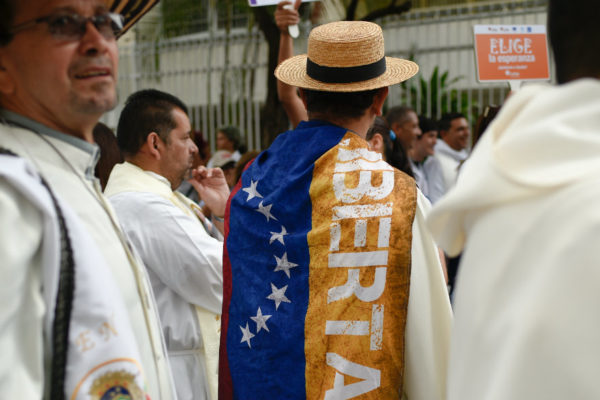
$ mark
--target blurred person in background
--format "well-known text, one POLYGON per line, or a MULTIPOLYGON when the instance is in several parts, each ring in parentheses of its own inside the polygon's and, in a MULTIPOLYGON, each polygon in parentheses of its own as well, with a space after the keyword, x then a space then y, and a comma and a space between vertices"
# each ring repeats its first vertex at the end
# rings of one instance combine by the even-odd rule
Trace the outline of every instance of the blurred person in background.
MULTIPOLYGON (((246 152, 246 146, 239 129, 233 126, 227 126, 219 129, 216 136, 216 149, 231 152, 233 161, 238 161, 242 153, 246 152)), ((212 168, 213 166, 210 159, 206 167, 212 168)))
POLYGON ((470 129, 466 117, 460 113, 449 113, 442 116, 438 124, 440 140, 437 141, 434 155, 438 160, 442 168, 444 179, 445 193, 454 185, 456 181, 460 164, 467 158, 469 153, 467 149, 470 133, 470 129))
POLYGON ((118 146, 116 136, 110 128, 104 124, 99 122, 94 128, 93 132, 94 142, 100 147, 100 156, 95 168, 95 175, 100 181, 101 186, 103 191, 106 186, 110 173, 115 165, 124 161, 118 146))
POLYGON ((410 166, 408 157, 403 146, 396 136, 394 132, 390 130, 386 120, 382 116, 377 116, 373 124, 369 129, 367 133, 366 138, 370 145, 372 150, 382 154, 384 160, 394 167, 405 173, 411 177, 413 177, 413 172, 410 166))
POLYGON ((439 160, 433 156, 435 152, 435 146, 437 142, 438 130, 436 122, 429 118, 420 115, 419 120, 419 125, 422 133, 418 136, 413 149, 408 153, 411 161, 411 167, 413 171, 418 185, 424 194, 433 204, 444 194, 445 190, 443 174, 439 160))

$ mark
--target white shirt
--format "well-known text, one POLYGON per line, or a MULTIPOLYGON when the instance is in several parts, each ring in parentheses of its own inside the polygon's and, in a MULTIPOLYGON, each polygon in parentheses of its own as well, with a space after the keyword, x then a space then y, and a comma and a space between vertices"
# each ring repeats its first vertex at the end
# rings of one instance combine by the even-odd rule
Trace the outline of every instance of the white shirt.
POLYGON ((438 140, 436 143, 434 150, 435 150, 434 156, 439 162, 442 171, 444 182, 445 191, 449 190, 456 182, 458 172, 458 168, 461 162, 465 160, 468 156, 467 150, 465 149, 458 151, 453 149, 443 140, 438 140))
POLYGON ((411 159, 410 161, 417 185, 423 193, 430 201, 433 204, 439 200, 446 191, 445 182, 441 165, 438 159, 432 156, 428 156, 423 162, 417 163, 411 159))
MULTIPOLYGON (((59 133, 26 118, 0 109, 0 120, 8 120, 23 127, 0 124, 0 145, 29 160, 47 181, 55 193, 61 197, 77 215, 101 251, 117 283, 126 305, 128 318, 133 327, 148 385, 147 391, 152 399, 172 399, 175 395, 156 308, 147 275, 145 270, 128 250, 126 239, 120 229, 112 209, 102 194, 99 182, 92 175, 98 152, 97 147, 77 138, 59 133)), ((22 243, 23 239, 19 238, 21 242, 13 248, 19 250, 14 256, 23 258, 22 263, 36 265, 35 255, 37 251, 32 241, 31 247, 22 243)), ((25 229, 25 233, 36 240, 40 239, 40 227, 33 221, 32 226, 25 229)), ((18 203, 19 207, 14 212, 20 213, 21 205, 27 214, 19 217, 24 218, 31 213, 26 204, 18 203)), ((38 375, 34 379, 41 382, 43 377, 38 375)))
POLYGON ((600 133, 600 84, 598 80, 587 79, 556 87, 528 86, 509 98, 464 165, 455 187, 434 208, 430 216, 429 224, 440 245, 453 255, 464 248, 455 293, 455 320, 449 364, 448 400, 600 399, 598 356, 600 352, 600 335, 598 245, 600 226, 600 133))
POLYGON ((223 246, 221 242, 209 236, 198 218, 190 212, 181 209, 186 204, 175 205, 179 200, 167 179, 152 172, 144 171, 132 164, 125 162, 114 167, 105 190, 118 215, 124 230, 146 265, 158 304, 161 321, 173 372, 179 400, 208 398, 208 391, 203 350, 202 334, 195 307, 199 306, 215 314, 220 314, 222 305, 222 258, 223 246))

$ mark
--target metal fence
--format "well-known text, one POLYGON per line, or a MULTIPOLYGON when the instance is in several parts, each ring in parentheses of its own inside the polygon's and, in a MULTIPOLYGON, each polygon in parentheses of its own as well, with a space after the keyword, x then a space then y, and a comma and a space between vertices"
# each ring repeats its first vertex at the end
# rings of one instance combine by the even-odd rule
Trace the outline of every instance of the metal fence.
MULTIPOLYGON (((120 43, 120 59, 118 92, 120 101, 117 108, 104 116, 103 121, 112 127, 116 125, 123 101, 134 91, 145 88, 155 88, 176 94, 190 107, 193 127, 202 131, 214 150, 216 130, 222 125, 237 125, 245 135, 249 150, 261 149, 260 134, 260 108, 266 98, 267 78, 267 44, 258 28, 232 30, 228 35, 223 31, 207 32, 170 39, 143 42, 131 40, 120 43)), ((418 112, 436 118, 444 111, 457 107, 466 110, 471 121, 488 104, 501 104, 509 89, 507 84, 483 84, 476 81, 472 26, 476 24, 546 24, 546 0, 515 0, 478 3, 414 10, 399 17, 392 17, 379 21, 384 30, 386 53, 391 56, 414 59, 420 66, 420 73, 403 85, 391 87, 386 107, 402 104, 413 104, 418 112)), ((301 28, 301 38, 295 41, 296 53, 305 52, 309 27, 306 22, 301 28)))

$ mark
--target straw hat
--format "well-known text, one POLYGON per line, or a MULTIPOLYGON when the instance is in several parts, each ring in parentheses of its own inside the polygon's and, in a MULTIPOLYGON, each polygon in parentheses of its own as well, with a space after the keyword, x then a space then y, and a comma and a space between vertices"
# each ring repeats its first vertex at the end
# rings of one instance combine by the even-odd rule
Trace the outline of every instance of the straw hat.
POLYGON ((341 21, 326 24, 313 29, 309 35, 308 46, 308 54, 295 56, 282 62, 275 71, 275 76, 281 81, 290 85, 313 90, 337 92, 351 92, 375 89, 399 83, 408 79, 418 73, 418 65, 411 61, 397 58, 385 57, 383 34, 381 28, 376 24, 370 22, 356 21, 341 21))
POLYGON ((117 13, 123 15, 124 19, 123 29, 119 36, 123 35, 128 29, 153 7, 158 3, 158 0, 107 0, 107 3, 111 12, 117 13))

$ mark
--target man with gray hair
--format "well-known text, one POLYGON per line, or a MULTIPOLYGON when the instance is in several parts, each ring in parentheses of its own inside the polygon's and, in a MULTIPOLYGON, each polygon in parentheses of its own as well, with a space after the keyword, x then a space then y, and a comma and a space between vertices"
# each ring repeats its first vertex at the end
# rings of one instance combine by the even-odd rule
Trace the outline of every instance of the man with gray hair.
MULTIPOLYGON (((145 270, 130 248, 93 172, 99 149, 93 142, 92 131, 102 114, 115 106, 118 59, 116 38, 123 32, 124 20, 109 10, 125 8, 124 2, 107 2, 99 0, 0 0, 0 147, 20 157, 2 156, 0 166, 0 273, 4 283, 0 311, 2 365, 0 369, 0 398, 89 398, 107 398, 126 391, 134 398, 175 399, 174 392, 155 303, 145 270)), ((134 21, 144 6, 129 4, 130 18, 134 21)))

